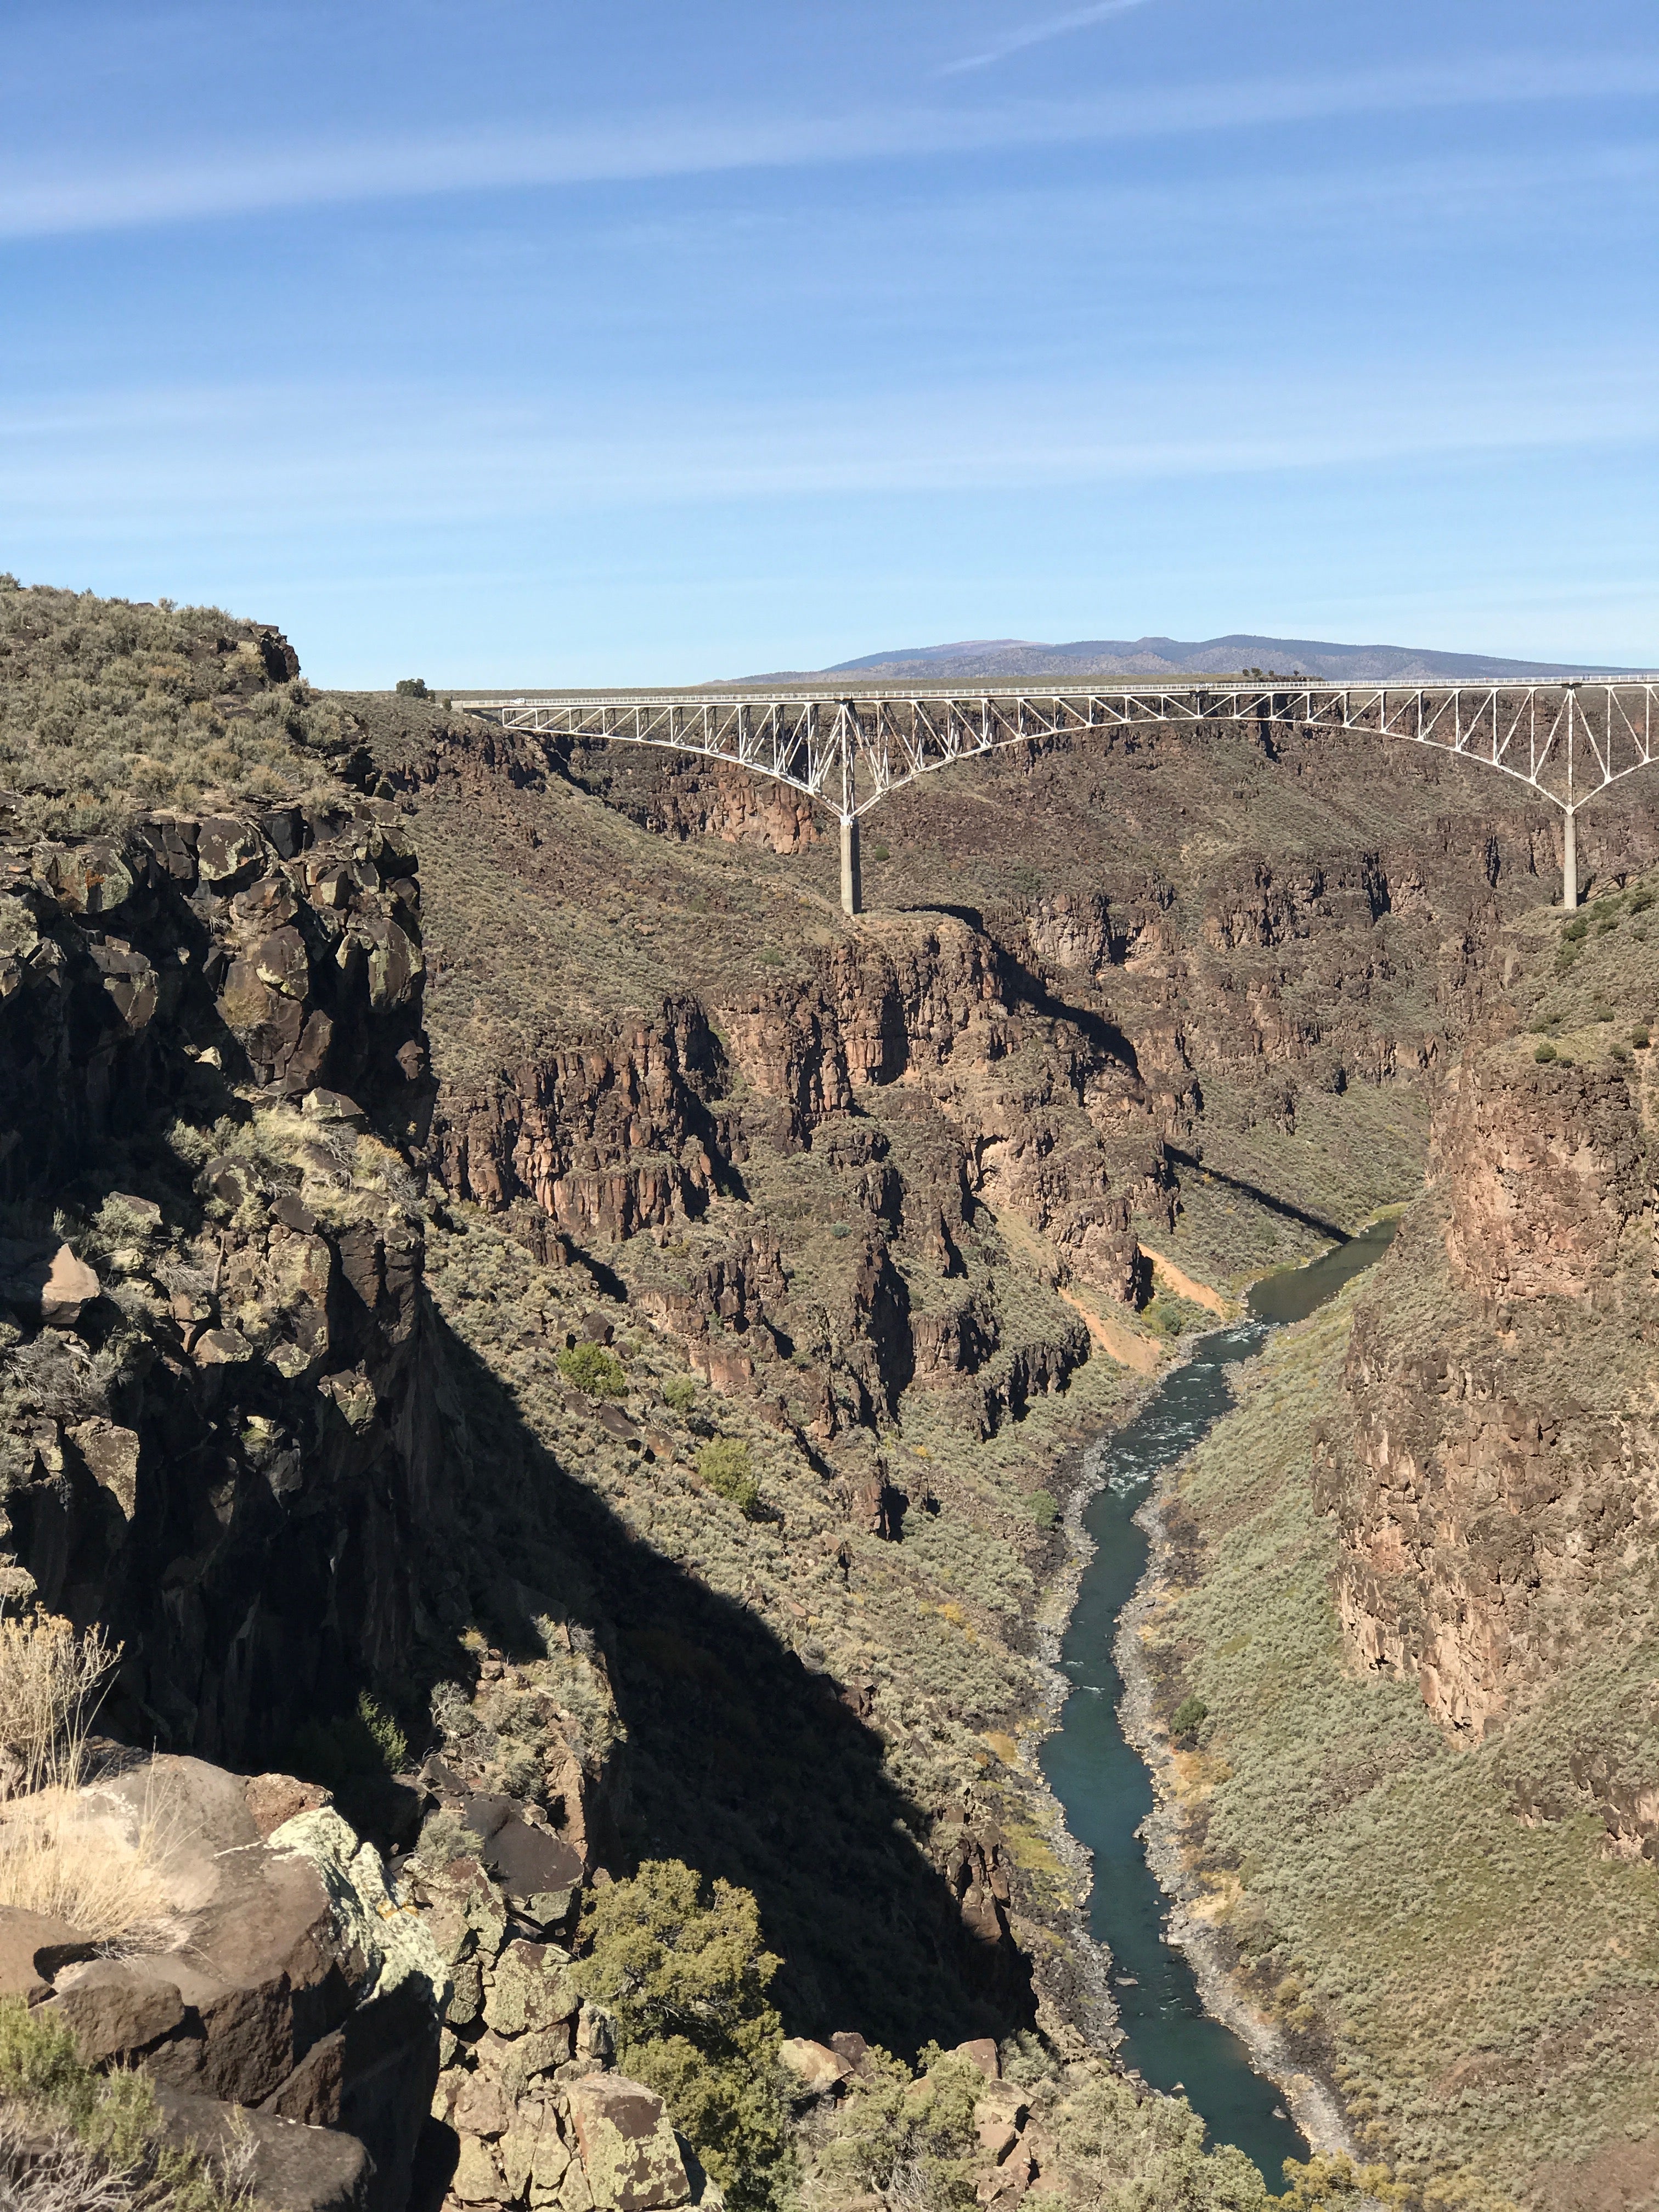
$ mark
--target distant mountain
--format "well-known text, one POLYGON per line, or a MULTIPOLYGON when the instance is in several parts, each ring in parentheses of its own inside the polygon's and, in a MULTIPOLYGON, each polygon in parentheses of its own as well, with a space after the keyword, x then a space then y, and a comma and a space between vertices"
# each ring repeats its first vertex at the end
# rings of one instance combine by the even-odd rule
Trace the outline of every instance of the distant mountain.
POLYGON ((1377 644, 1359 645, 1231 633, 1206 641, 1185 641, 1162 636, 1053 644, 1010 639, 971 641, 874 653, 815 672, 794 671, 738 680, 747 684, 851 676, 861 680, 951 682, 1243 673, 1248 671, 1342 681, 1532 680, 1633 672, 1586 664, 1557 664, 1377 644))

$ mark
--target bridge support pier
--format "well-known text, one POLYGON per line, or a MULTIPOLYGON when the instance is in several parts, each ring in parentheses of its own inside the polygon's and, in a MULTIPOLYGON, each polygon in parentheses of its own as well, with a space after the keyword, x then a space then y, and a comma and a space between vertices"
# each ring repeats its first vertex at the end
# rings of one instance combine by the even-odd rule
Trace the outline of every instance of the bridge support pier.
POLYGON ((1576 835, 1576 810, 1569 809, 1565 817, 1562 905, 1564 908, 1576 908, 1578 902, 1578 884, 1576 835))
POLYGON ((856 817, 842 818, 841 824, 841 894, 843 910, 849 916, 857 916, 862 911, 860 822, 856 817))

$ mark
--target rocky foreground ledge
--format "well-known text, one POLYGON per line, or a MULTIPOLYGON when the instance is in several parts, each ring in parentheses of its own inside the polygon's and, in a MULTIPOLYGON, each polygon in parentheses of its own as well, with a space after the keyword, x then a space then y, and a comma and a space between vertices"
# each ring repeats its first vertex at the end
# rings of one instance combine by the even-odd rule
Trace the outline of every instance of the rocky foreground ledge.
MULTIPOLYGON (((72 1799, 56 1846, 125 1869, 147 1914, 118 1942, 39 1912, 0 1906, 0 1996, 70 2031, 82 2063, 107 2075, 131 2069, 153 2087, 168 2138, 240 2176, 240 2202, 280 2212, 505 2212, 516 2206, 574 2212, 662 2212, 725 2203, 653 2090, 616 2069, 611 2020, 581 1996, 568 1936, 580 1909, 582 1862, 527 1806, 504 1796, 453 1796, 464 1785, 435 1758, 408 1781, 472 1850, 387 1862, 347 1823, 319 1786, 278 1773, 242 1778, 193 1758, 137 1755, 105 1746, 100 1772, 72 1799)), ((976 2196, 988 2207, 1015 2207, 1058 2154, 1031 2092, 1003 2078, 996 2042, 964 2044, 904 2090, 907 2106, 966 2082, 982 2169, 976 2196)), ((777 2055, 798 2119, 880 2081, 884 2057, 851 2032, 822 2043, 787 2038, 777 2055)))
POLYGON ((438 1870, 391 1871, 314 1785, 272 1773, 244 1778, 192 1758, 116 1756, 76 1799, 69 1845, 131 1864, 134 1881, 154 1884, 154 1919, 118 1948, 40 1913, 0 1907, 0 1992, 69 2026, 83 2061, 100 2069, 140 2068, 155 2085, 172 2134, 208 2148, 252 2135, 252 2196, 279 2212, 398 2212, 410 2203, 557 2206, 564 2212, 643 2212, 719 2200, 678 2144, 658 2096, 612 2069, 609 2022, 571 1986, 569 1951, 523 1932, 571 1914, 573 1889, 524 1895, 515 1887, 545 1877, 568 1847, 524 1822, 510 1803, 478 1808, 478 1857, 459 1856, 438 1870))

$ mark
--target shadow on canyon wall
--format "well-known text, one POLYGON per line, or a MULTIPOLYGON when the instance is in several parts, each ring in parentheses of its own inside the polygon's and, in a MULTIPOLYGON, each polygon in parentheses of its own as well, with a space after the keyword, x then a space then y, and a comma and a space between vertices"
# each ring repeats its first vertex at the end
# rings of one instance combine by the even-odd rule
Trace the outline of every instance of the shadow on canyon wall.
POLYGON ((1170 1159, 1180 1166, 1188 1168, 1213 1182, 1248 1197, 1282 1218, 1291 1220, 1339 1244, 1350 1242, 1350 1233, 1320 1216, 1278 1196, 1257 1184, 1225 1173, 1202 1159, 1200 1156, 1166 1142, 1165 1150, 1170 1159))
MULTIPOLYGON (((787 1961, 774 1991, 789 2033, 817 2036, 850 2027, 911 2058, 927 2037, 948 2044, 1029 2021, 1032 2003, 1028 1969, 1008 1937, 988 1943, 965 1925, 956 1890, 921 1848, 940 1808, 913 1804, 883 1771, 883 1741, 853 1710, 860 1689, 809 1671, 793 1649, 738 1600, 721 1595, 637 1537, 595 1491, 568 1475, 520 1415, 504 1385, 475 1354, 441 1323, 442 1355, 461 1390, 474 1467, 491 1470, 486 1523, 475 1532, 479 1560, 541 1591, 592 1630, 606 1656, 626 1740, 611 1814, 618 1875, 647 1858, 675 1858, 750 1889, 758 1899, 765 1939, 787 1961)), ((506 1617, 487 1625, 507 1637, 513 1623, 506 1617)))

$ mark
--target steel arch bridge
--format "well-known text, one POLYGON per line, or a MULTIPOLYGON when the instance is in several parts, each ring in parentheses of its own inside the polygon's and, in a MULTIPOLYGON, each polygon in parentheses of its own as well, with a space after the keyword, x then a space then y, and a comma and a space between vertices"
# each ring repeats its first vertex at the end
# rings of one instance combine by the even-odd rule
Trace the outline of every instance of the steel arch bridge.
POLYGON ((1655 758, 1659 677, 1538 684, 1358 684, 1221 679, 1171 685, 1126 683, 1063 688, 921 688, 902 691, 760 690, 655 691, 457 699, 453 705, 513 730, 552 738, 657 747, 740 768, 799 791, 836 814, 842 826, 842 903, 849 915, 861 910, 859 823, 893 793, 925 776, 1012 744, 1102 729, 1201 724, 1336 730, 1415 743, 1498 770, 1565 815, 1563 905, 1577 904, 1576 815, 1586 804, 1655 758))

